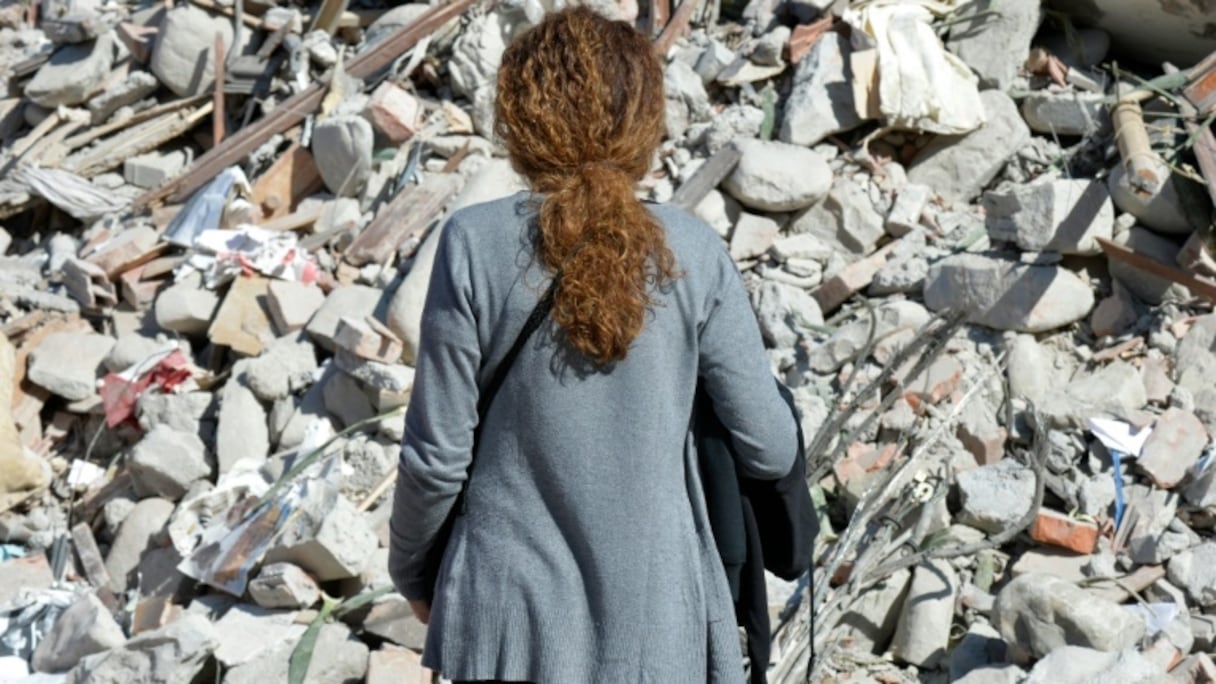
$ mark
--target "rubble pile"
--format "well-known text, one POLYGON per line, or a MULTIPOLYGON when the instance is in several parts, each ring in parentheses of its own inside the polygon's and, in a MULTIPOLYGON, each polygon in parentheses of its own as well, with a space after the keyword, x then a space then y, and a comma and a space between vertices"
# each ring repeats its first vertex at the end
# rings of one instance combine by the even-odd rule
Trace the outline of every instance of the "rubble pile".
MULTIPOLYGON (((1061 11, 1030 2, 878 2, 600 3, 597 8, 647 28, 664 60, 667 138, 639 194, 691 210, 716 230, 744 274, 774 369, 795 394, 808 441, 808 481, 823 519, 818 568, 800 584, 770 583, 776 644, 772 682, 1216 682, 1216 516, 1211 434, 1216 428, 1216 272, 1210 232, 1216 173, 1214 58, 1178 65, 1120 61, 1119 42, 1061 11)), ((387 580, 387 518, 431 264, 445 215, 524 188, 492 134, 495 71, 506 43, 552 8, 539 2, 404 4, 386 10, 349 3, 46 1, 0 4, 0 139, 0 646, 0 681, 431 681, 419 662, 425 630, 387 580)))

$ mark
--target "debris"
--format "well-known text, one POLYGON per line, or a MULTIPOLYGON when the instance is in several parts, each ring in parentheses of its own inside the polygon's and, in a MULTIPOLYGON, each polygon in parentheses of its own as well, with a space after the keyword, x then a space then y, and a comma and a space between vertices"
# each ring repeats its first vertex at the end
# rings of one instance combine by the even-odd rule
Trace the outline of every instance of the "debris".
POLYGON ((815 152, 798 146, 772 141, 767 142, 751 140, 739 144, 741 156, 737 165, 723 183, 724 189, 746 206, 764 211, 792 211, 812 205, 826 196, 831 186, 832 174, 826 162, 815 152))
POLYGON ((252 597, 259 605, 266 608, 297 609, 309 608, 320 599, 320 590, 315 581, 299 567, 288 563, 277 563, 264 566, 258 576, 249 584, 249 590, 252 597))
POLYGON ((85 657, 122 646, 126 641, 126 636, 111 615, 109 609, 93 594, 85 594, 58 617, 52 629, 42 640, 34 651, 32 663, 35 670, 41 672, 65 672, 73 668, 85 657))

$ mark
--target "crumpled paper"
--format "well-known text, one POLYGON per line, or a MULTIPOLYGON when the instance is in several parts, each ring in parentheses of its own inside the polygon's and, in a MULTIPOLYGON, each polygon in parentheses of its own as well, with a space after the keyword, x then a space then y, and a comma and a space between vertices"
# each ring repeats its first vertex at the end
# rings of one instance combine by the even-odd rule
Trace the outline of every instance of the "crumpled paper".
POLYGON ((272 231, 249 225, 230 230, 218 229, 204 230, 196 236, 192 245, 195 250, 175 275, 179 278, 191 270, 202 272, 206 286, 213 289, 243 274, 251 275, 255 272, 273 278, 311 283, 318 279, 320 272, 316 263, 307 252, 299 247, 297 234, 284 231, 272 231))

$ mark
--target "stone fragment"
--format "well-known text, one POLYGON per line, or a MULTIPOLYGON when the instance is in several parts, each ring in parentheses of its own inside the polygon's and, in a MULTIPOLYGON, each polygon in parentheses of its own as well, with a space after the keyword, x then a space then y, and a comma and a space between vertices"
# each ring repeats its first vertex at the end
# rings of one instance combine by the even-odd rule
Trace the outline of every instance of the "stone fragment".
POLYGON ((732 258, 737 261, 742 261, 763 255, 773 244, 780 232, 780 224, 770 218, 749 213, 743 212, 736 223, 733 232, 730 245, 730 253, 732 258))
POLYGON ((1216 542, 1207 541, 1196 547, 1182 551, 1169 560, 1166 572, 1170 582, 1185 590, 1188 596, 1197 604, 1206 610, 1216 606, 1216 542))
POLYGON ((154 75, 145 71, 132 71, 122 83, 90 99, 87 104, 93 125, 99 125, 106 122, 114 112, 123 107, 131 105, 153 94, 159 87, 159 83, 154 75))
POLYGON ((124 162, 123 172, 125 180, 130 184, 140 188, 148 189, 158 187, 167 180, 177 175, 185 166, 188 158, 183 150, 177 150, 166 153, 151 153, 127 158, 124 162))
POLYGON ((738 220, 742 213, 741 206, 732 198, 714 188, 698 203, 693 212, 696 216, 711 226, 719 235, 725 239, 729 238, 733 227, 738 220))
POLYGON ((992 465, 1002 460, 1008 435, 1006 428, 1000 426, 992 408, 980 402, 972 402, 964 406, 956 435, 962 445, 972 454, 979 465, 992 465))
MULTIPOLYGON (((808 360, 813 370, 820 373, 832 373, 855 356, 866 344, 870 337, 870 321, 866 318, 838 327, 824 343, 810 346, 808 360)), ((876 346, 886 339, 904 331, 915 331, 928 322, 930 315, 924 307, 915 302, 904 300, 895 300, 883 304, 876 309, 873 337, 876 346)))
POLYGON ((69 673, 65 684, 78 684, 110 682, 164 682, 168 684, 187 684, 201 671, 218 644, 217 630, 203 617, 186 613, 180 618, 159 629, 138 634, 121 647, 86 658, 69 673))
POLYGON ((1130 417, 1147 403, 1147 397, 1137 368, 1128 362, 1116 361, 1091 371, 1081 373, 1062 387, 1058 386, 1046 394, 1037 407, 1053 426, 1062 427, 1067 426, 1082 427, 1087 419, 1096 415, 1110 414, 1121 417, 1130 417))
POLYGON ((366 111, 375 129, 394 145, 399 145, 412 137, 419 129, 421 108, 419 101, 410 93, 391 81, 385 81, 373 92, 366 111))
POLYGON ((1120 287, 1117 292, 1105 298, 1096 306, 1090 319, 1090 327, 1095 337, 1102 337, 1110 335, 1116 335, 1126 330, 1137 321, 1138 317, 1134 303, 1124 289, 1120 287))
POLYGON ((874 205, 866 185, 848 177, 842 177, 833 184, 825 199, 795 216, 790 227, 791 233, 811 233, 828 244, 855 255, 864 256, 873 252, 877 241, 885 235, 884 218, 874 205))
MULTIPOLYGON (((1169 299, 1184 299, 1187 291, 1184 287, 1116 259, 1108 259, 1110 275, 1114 278, 1138 299, 1153 305, 1160 304, 1169 299)), ((1142 255, 1167 264, 1175 264, 1181 246, 1177 242, 1140 227, 1133 227, 1131 230, 1116 237, 1115 241, 1142 255)))
POLYGON ((1007 642, 1017 644, 1026 649, 1035 657, 1044 657, 1062 646, 1082 646, 1104 651, 1113 651, 1134 647, 1145 632, 1144 622, 1139 616, 1113 602, 1098 599, 1070 582, 1049 575, 1027 574, 1013 579, 998 594, 993 613, 993 624, 1007 642))
POLYGON ((364 610, 354 612, 347 621, 352 627, 363 633, 370 634, 401 646, 421 651, 425 644, 427 627, 417 620, 407 600, 398 594, 392 594, 378 598, 364 610))
POLYGON ((219 394, 219 406, 215 448, 219 475, 229 472, 238 461, 247 460, 259 463, 265 462, 270 450, 270 444, 266 412, 252 391, 236 380, 229 380, 219 394))
POLYGON ((897 237, 901 237, 920 229, 922 216, 933 195, 932 189, 921 184, 909 183, 899 190, 885 221, 884 228, 888 234, 897 237))
POLYGON ((832 185, 833 174, 826 161, 817 153, 804 147, 776 141, 746 140, 738 142, 742 154, 739 163, 723 183, 722 187, 745 206, 765 211, 794 211, 814 204, 827 195, 832 185))
POLYGON ((7 410, 0 410, 0 504, 4 503, 9 494, 23 498, 26 493, 50 484, 51 473, 44 460, 26 450, 12 412, 6 408, 14 406, 13 395, 17 382, 17 361, 16 350, 4 334, 0 331, 0 406, 7 410))
POLYGON ((907 598, 904 603, 890 650, 898 660, 924 668, 934 667, 946 657, 954 614, 955 598, 959 587, 958 578, 947 560, 930 561, 915 568, 907 598))
POLYGON ((1010 394, 1014 397, 1026 399, 1037 403, 1050 390, 1052 362, 1049 351, 1037 342, 1033 335, 1020 334, 1015 336, 1009 347, 1007 365, 1010 394))
POLYGON ((295 281, 273 280, 269 286, 267 304, 271 318, 279 335, 283 335, 303 329, 315 313, 324 304, 325 294, 314 284, 306 284, 295 281))
POLYGON ((259 357, 239 362, 246 383, 258 399, 265 402, 272 402, 286 397, 310 385, 318 365, 314 345, 302 334, 297 333, 280 338, 269 345, 259 357))
POLYGON ((28 377, 30 381, 70 401, 78 401, 97 395, 97 383, 102 365, 115 343, 114 338, 94 333, 59 332, 49 335, 35 347, 29 357, 28 377))
POLYGON ((1130 187, 1126 170, 1122 164, 1112 165, 1107 181, 1112 200, 1119 210, 1132 215, 1145 227, 1159 233, 1174 235, 1187 235, 1207 224, 1211 209, 1205 190, 1196 183, 1172 173, 1168 166, 1161 162, 1152 169, 1169 179, 1156 194, 1144 197, 1130 187))
POLYGON ((54 673, 67 671, 75 667, 80 660, 87 656, 121 646, 126 642, 126 637, 106 606, 91 592, 79 598, 59 616, 51 629, 37 645, 31 663, 36 671, 54 673))
POLYGON ((231 284, 208 329, 208 338, 212 344, 227 347, 240 354, 255 357, 276 337, 266 307, 270 279, 256 275, 239 276, 231 284))
MULTIPOLYGON (((303 680, 304 684, 354 684, 363 681, 368 669, 369 648, 354 637, 344 625, 336 623, 326 623, 320 629, 307 673, 303 680)), ((276 643, 259 656, 228 671, 224 680, 225 684, 263 684, 288 681, 289 666, 291 657, 299 637, 276 643)))
MULTIPOLYGON (((157 232, 149 226, 139 225, 120 231, 97 247, 95 252, 89 254, 85 260, 102 268, 110 279, 116 279, 125 271, 132 268, 135 263, 146 255, 155 246, 159 239, 157 232)), ((194 275, 194 282, 199 282, 199 276, 194 275)))
POLYGON ((147 432, 159 426, 165 426, 177 431, 190 434, 201 434, 201 422, 213 418, 213 395, 208 392, 167 393, 146 392, 140 396, 137 405, 137 415, 141 429, 147 432))
POLYGON ((388 364, 394 363, 400 359, 403 349, 400 339, 385 326, 374 318, 359 319, 351 317, 341 317, 334 338, 335 346, 360 358, 388 364))
POLYGON ((1030 508, 1034 495, 1035 485, 1033 472, 1026 466, 1013 459, 1006 459, 994 465, 979 467, 959 474, 957 479, 961 505, 959 521, 991 534, 996 534, 1014 525, 1030 508))
POLYGON ((951 679, 952 684, 1022 684, 1027 673, 1015 664, 1003 664, 986 666, 973 669, 960 678, 951 679))
POLYGON ((1180 531, 1174 528, 1179 497, 1172 492, 1138 484, 1125 487, 1125 495, 1128 507, 1133 507, 1139 514, 1139 523, 1132 529, 1128 545, 1131 558, 1138 564, 1160 564, 1198 543, 1196 534, 1183 526, 1180 531))
POLYGON ((1023 99, 1021 111, 1030 129, 1039 133, 1067 136, 1079 136, 1090 135, 1109 128, 1110 124, 1108 106, 1102 93, 1039 90, 1030 93, 1023 99))
POLYGON ((1034 266, 981 254, 962 253, 945 258, 930 267, 924 290, 925 303, 931 310, 958 309, 966 311, 971 322, 997 329, 1036 333, 1060 328, 1083 318, 1094 306, 1094 296, 1089 284, 1067 269, 1060 266, 1034 266))
POLYGON ((118 533, 106 557, 106 569, 111 579, 110 590, 116 593, 124 592, 128 584, 128 574, 139 566, 141 556, 152 540, 167 524, 174 510, 173 503, 164 499, 156 498, 148 498, 137 503, 123 521, 118 533))
POLYGON ((291 562, 306 570, 320 582, 356 576, 363 570, 368 559, 377 546, 378 541, 375 535, 368 527, 363 517, 345 497, 337 494, 333 507, 325 511, 319 525, 313 530, 304 529, 295 534, 284 534, 267 553, 264 561, 268 563, 291 562))
POLYGON ((215 35, 219 33, 225 48, 225 54, 231 54, 233 43, 233 25, 230 19, 217 15, 212 15, 200 8, 192 5, 184 5, 167 11, 162 21, 149 66, 151 70, 163 84, 177 95, 184 97, 208 92, 215 82, 215 35))
POLYGON ((781 283, 766 280, 761 284, 756 297, 756 309, 762 333, 766 341, 777 348, 793 348, 800 336, 812 327, 823 325, 823 317, 816 302, 805 290, 781 283))
POLYGON ((1179 343, 1175 353, 1174 370, 1178 384, 1196 394, 1216 384, 1216 314, 1207 314, 1196 319, 1179 343))
POLYGON ((181 279, 161 292, 157 298, 154 309, 156 322, 159 327, 170 331, 193 336, 205 334, 211 322, 212 317, 220 303, 219 296, 215 292, 203 288, 200 275, 194 274, 181 279))
POLYGON ((977 73, 983 86, 1005 91, 1009 89, 1029 55, 1031 42, 1037 31, 1043 15, 1042 10, 1037 3, 1016 3, 1008 5, 991 0, 977 0, 961 6, 954 19, 957 23, 952 25, 946 46, 977 73))
POLYGON ((314 129, 311 147, 319 172, 327 188, 339 197, 353 197, 359 193, 370 176, 374 139, 372 126, 366 119, 356 116, 334 116, 318 123, 314 129))
POLYGON ((111 34, 107 33, 93 41, 60 47, 25 86, 24 94, 31 101, 40 106, 52 109, 59 106, 77 105, 86 102, 94 91, 98 89, 109 74, 113 63, 114 48, 111 34))
POLYGON ((1111 652, 1107 649, 1093 649, 1070 645, 1056 649, 1037 663, 1022 684, 1093 684, 1109 682, 1123 684, 1159 684, 1167 679, 1165 671, 1133 648, 1111 652))
POLYGON ((306 328, 308 335, 322 348, 332 351, 336 349, 334 337, 337 332, 339 321, 342 317, 363 318, 374 315, 383 294, 379 289, 360 285, 351 285, 334 289, 310 320, 306 328))
MULTIPOLYGON (((1004 660, 1005 645, 998 632, 985 622, 977 621, 970 625, 966 633, 949 654, 949 676, 951 682, 956 682, 972 671, 998 664, 1004 660)), ((964 606, 968 596, 983 592, 969 583, 962 588, 964 606)))
POLYGON ((215 650, 215 658, 226 668, 232 668, 251 661, 271 651, 279 644, 297 640, 305 633, 306 625, 296 623, 297 612, 291 611, 271 610, 248 604, 238 604, 227 611, 214 625, 220 640, 215 650))
POLYGON ((811 233, 798 233, 782 237, 775 241, 772 248, 772 255, 780 261, 787 261, 793 259, 805 259, 821 261, 825 261, 833 254, 833 247, 811 233))
POLYGON ((1142 470, 1146 472, 1157 486, 1163 488, 1172 488, 1178 484, 1197 461, 1209 442, 1209 436, 1205 427, 1192 412, 1171 407, 1158 418, 1136 463, 1142 470))
POLYGON ((980 93, 988 120, 981 128, 961 136, 938 136, 916 155, 908 172, 908 181, 932 187, 944 199, 956 202, 966 202, 975 198, 993 180, 1013 154, 1027 145, 1030 139, 1030 132, 1012 100, 1002 91, 988 90, 980 93))
POLYGON ((881 653, 886 649, 896 629, 902 607, 908 595, 911 573, 908 569, 900 569, 861 594, 841 620, 841 637, 851 639, 857 650, 881 653))
POLYGON ((172 501, 181 500, 193 482, 211 475, 211 467, 206 461, 204 444, 196 434, 178 431, 163 425, 153 429, 131 450, 128 460, 128 468, 137 492, 144 496, 159 496, 172 501))
POLYGON ((707 92, 700 76, 687 64, 679 60, 674 60, 664 69, 665 121, 668 137, 675 140, 682 137, 691 124, 708 121, 713 117, 707 92))
POLYGON ((1096 547, 1098 535, 1097 525, 1088 521, 1071 518, 1064 514, 1047 509, 1041 509, 1031 527, 1030 534, 1035 541, 1067 549, 1082 554, 1092 553, 1096 547))
POLYGON ((346 427, 370 418, 376 414, 370 399, 355 379, 344 373, 338 372, 330 372, 319 382, 325 406, 330 415, 334 416, 342 427, 346 427))
POLYGON ((817 41, 805 58, 798 62, 794 77, 794 85, 787 100, 779 136, 782 141, 795 144, 813 146, 828 136, 847 131, 859 126, 863 122, 854 105, 853 76, 849 61, 851 50, 848 39, 839 33, 829 32, 817 41))
POLYGON ((49 589, 56 581, 45 554, 40 551, 21 557, 0 562, 0 605, 6 605, 26 592, 38 593, 49 589))
POLYGON ((303 569, 289 563, 277 563, 263 566, 258 575, 249 585, 250 594, 257 604, 265 608, 296 609, 307 608, 315 604, 320 597, 320 590, 316 582, 303 569))
POLYGON ((1024 251, 1049 251, 1067 254, 1093 255, 1101 251, 1096 238, 1111 239, 1114 222, 1114 208, 1102 183, 1089 180, 1059 179, 1015 187, 1009 190, 988 192, 984 196, 987 229, 992 239, 1013 242, 1024 251))
POLYGON ((429 669, 423 666, 420 655, 407 649, 385 647, 370 653, 366 684, 430 684, 433 674, 429 669))

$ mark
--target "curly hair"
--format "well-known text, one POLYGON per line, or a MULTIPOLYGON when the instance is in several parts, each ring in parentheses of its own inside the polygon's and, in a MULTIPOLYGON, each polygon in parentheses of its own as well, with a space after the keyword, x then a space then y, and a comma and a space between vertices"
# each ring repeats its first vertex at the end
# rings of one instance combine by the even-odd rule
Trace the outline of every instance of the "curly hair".
POLYGON ((495 131, 504 142, 513 166, 543 198, 538 214, 537 256, 548 269, 562 274, 551 314, 572 347, 594 362, 604 364, 625 359, 630 345, 642 331, 647 312, 654 303, 651 287, 664 287, 677 278, 674 257, 667 244, 663 228, 634 194, 635 183, 646 174, 664 133, 663 71, 648 39, 625 22, 608 20, 583 6, 554 12, 513 42, 504 54, 498 76, 495 131))

